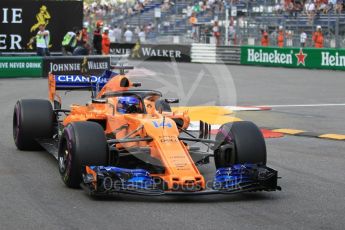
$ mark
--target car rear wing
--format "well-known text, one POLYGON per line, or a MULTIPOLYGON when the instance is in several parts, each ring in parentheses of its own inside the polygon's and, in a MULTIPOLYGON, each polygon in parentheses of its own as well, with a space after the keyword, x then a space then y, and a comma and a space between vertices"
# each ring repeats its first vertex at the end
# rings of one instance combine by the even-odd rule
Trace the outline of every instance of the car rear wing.
POLYGON ((93 76, 71 75, 56 75, 49 73, 48 77, 49 95, 49 99, 53 104, 57 100, 61 106, 61 98, 57 92, 61 90, 73 91, 77 90, 88 91, 92 91, 94 96, 102 89, 110 79, 118 74, 111 71, 107 70, 100 76, 93 76))

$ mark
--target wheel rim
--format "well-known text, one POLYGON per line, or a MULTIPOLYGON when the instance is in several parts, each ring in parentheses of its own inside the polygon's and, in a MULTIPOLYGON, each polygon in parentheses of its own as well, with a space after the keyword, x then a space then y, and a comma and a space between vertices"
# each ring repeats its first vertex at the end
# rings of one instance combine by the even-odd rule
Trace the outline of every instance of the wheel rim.
POLYGON ((58 158, 59 164, 59 170, 61 174, 66 174, 67 171, 67 175, 70 169, 71 165, 71 155, 66 142, 64 142, 63 147, 59 155, 59 160, 58 158))
POLYGON ((17 105, 15 111, 13 118, 13 137, 16 143, 17 143, 18 138, 20 130, 20 124, 19 113, 19 109, 17 105))

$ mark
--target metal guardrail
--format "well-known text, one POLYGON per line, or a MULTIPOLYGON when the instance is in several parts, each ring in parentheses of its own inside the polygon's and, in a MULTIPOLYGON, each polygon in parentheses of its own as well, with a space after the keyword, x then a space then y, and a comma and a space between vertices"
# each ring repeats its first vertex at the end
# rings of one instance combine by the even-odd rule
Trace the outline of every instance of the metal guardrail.
POLYGON ((230 46, 219 46, 216 51, 217 59, 217 63, 232 64, 240 64, 241 50, 241 48, 240 47, 230 46))
POLYGON ((240 64, 241 51, 240 47, 230 46, 217 46, 214 44, 207 44, 193 43, 191 47, 191 62, 198 63, 208 63, 231 64, 240 64))
POLYGON ((205 44, 193 43, 191 47, 191 60, 192 62, 201 63, 217 63, 217 52, 216 54, 217 48, 215 44, 205 44))

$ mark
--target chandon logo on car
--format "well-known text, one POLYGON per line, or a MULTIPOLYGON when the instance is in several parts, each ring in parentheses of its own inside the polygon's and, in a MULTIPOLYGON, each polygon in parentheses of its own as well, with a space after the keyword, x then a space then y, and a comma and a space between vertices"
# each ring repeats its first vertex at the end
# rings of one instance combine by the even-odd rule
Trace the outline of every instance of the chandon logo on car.
POLYGON ((75 75, 56 75, 55 78, 57 83, 90 83, 90 82, 94 83, 98 82, 99 83, 106 83, 108 79, 95 76, 88 77, 75 75))

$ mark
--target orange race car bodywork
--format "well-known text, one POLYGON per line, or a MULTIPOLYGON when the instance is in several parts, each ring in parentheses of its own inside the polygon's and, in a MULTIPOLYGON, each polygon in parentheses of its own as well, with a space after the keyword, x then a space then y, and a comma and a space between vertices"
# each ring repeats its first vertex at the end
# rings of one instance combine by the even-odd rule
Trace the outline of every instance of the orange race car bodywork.
MULTIPOLYGON (((116 149, 128 149, 132 147, 149 147, 151 157, 161 161, 165 169, 163 174, 152 174, 151 176, 160 178, 166 183, 169 190, 175 187, 191 186, 198 186, 199 190, 205 189, 205 181, 189 154, 188 146, 183 141, 179 140, 180 133, 179 129, 185 129, 189 126, 190 120, 187 112, 181 113, 167 112, 157 111, 154 105, 159 96, 151 96, 144 99, 143 106, 147 113, 135 114, 122 114, 117 112, 117 97, 106 97, 107 93, 128 91, 134 88, 136 84, 132 82, 124 75, 118 75, 115 77, 111 78, 99 92, 93 102, 86 105, 71 105, 70 112, 63 121, 63 125, 66 126, 71 122, 84 121, 94 121, 103 125, 106 136, 112 136, 117 139, 130 138, 140 138, 151 137, 153 141, 143 141, 115 144, 116 149), (174 120, 179 120, 182 125, 178 127, 174 120), (122 130, 121 127, 127 127, 122 130)), ((61 100, 56 90, 54 75, 49 74, 49 98, 52 103, 57 99, 61 105, 61 100)))
POLYGON ((180 195, 229 194, 250 191, 270 191, 281 190, 277 184, 278 172, 266 166, 267 159, 266 146, 261 132, 254 123, 246 121, 222 124, 213 140, 210 133, 210 125, 200 121, 199 137, 187 130, 190 124, 190 119, 187 112, 172 112, 168 103, 177 103, 177 99, 161 99, 162 95, 159 91, 152 90, 136 89, 142 84, 131 81, 123 71, 133 68, 121 66, 113 68, 120 70, 120 74, 107 70, 101 76, 57 75, 50 74, 48 78, 49 92, 49 100, 37 99, 19 99, 15 106, 13 116, 13 133, 14 141, 18 149, 25 150, 44 148, 58 160, 60 175, 66 186, 73 188, 83 187, 92 195, 110 195, 121 193, 144 195, 180 195), (82 90, 91 91, 91 101, 85 105, 72 104, 69 109, 62 109, 62 101, 58 90, 82 90), (199 166, 209 163, 212 156, 216 170, 213 180, 206 180, 199 166), (201 143, 194 146, 190 143, 201 143), (201 149, 201 144, 207 147, 201 149))

